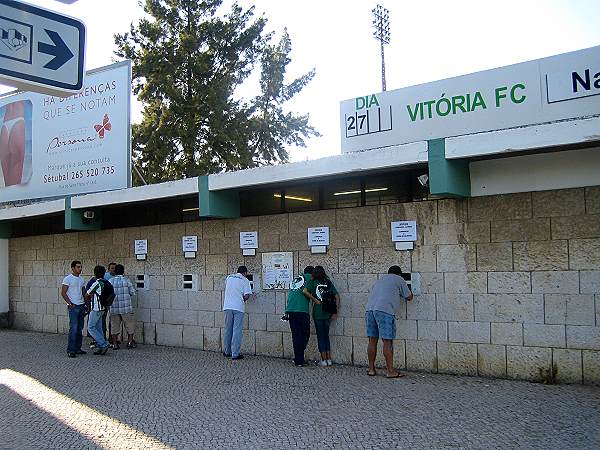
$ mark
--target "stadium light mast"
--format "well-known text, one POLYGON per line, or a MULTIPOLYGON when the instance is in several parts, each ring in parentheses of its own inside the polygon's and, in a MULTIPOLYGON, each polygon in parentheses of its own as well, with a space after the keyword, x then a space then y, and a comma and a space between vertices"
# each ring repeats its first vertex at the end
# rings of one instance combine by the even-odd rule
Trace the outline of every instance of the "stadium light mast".
POLYGON ((382 91, 386 91, 385 65, 384 52, 384 45, 390 43, 390 31, 389 10, 378 4, 372 11, 373 17, 373 25, 374 29, 373 36, 380 41, 381 49, 381 62, 382 84, 382 91))

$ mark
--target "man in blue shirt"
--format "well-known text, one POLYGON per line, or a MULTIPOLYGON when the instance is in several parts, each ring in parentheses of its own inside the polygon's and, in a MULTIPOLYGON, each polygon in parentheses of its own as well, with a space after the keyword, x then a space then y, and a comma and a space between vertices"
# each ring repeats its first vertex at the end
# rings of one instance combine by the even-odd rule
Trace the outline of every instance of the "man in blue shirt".
POLYGON ((365 316, 367 335, 369 339, 368 348, 368 360, 369 368, 367 373, 370 377, 376 375, 375 366, 378 340, 381 336, 383 342, 383 353, 385 358, 388 378, 397 378, 403 376, 393 367, 393 340, 396 336, 395 313, 400 305, 401 299, 412 301, 413 295, 402 276, 402 272, 399 266, 394 265, 389 268, 388 274, 380 277, 373 287, 369 296, 365 316))
POLYGON ((108 264, 107 270, 104 276, 104 279, 108 281, 109 280, 115 276, 116 264, 115 262, 112 262, 108 264))

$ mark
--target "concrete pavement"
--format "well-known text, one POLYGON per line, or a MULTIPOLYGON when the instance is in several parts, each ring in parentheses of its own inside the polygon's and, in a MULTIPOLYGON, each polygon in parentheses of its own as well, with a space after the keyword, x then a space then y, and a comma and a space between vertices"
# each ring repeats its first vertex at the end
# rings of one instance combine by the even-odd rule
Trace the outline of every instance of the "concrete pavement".
POLYGON ((220 354, 179 348, 144 346, 131 350, 110 351, 105 357, 88 354, 71 360, 66 357, 66 336, 0 330, 0 448, 14 449, 135 448, 262 448, 364 448, 379 449, 402 448, 600 448, 600 387, 575 385, 550 386, 514 381, 413 373, 402 379, 389 380, 381 376, 367 378, 365 368, 345 366, 295 368, 290 360, 252 356, 240 361, 231 361, 220 354))

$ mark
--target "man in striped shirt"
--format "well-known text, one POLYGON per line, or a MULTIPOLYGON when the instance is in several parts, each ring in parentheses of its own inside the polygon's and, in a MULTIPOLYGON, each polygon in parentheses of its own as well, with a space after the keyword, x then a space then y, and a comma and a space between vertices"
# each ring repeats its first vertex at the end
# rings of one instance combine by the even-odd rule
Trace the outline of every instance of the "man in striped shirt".
POLYGON ((131 301, 131 297, 137 293, 131 282, 127 277, 124 277, 124 266, 118 263, 115 268, 115 276, 111 278, 109 282, 114 286, 115 298, 110 309, 110 315, 111 333, 110 340, 114 350, 119 349, 118 338, 123 324, 128 337, 127 348, 136 348, 136 343, 134 339, 135 325, 135 318, 131 301))
POLYGON ((94 269, 94 278, 92 284, 88 289, 85 297, 89 308, 88 327, 89 333, 96 343, 98 348, 93 354, 100 355, 105 355, 108 349, 109 345, 106 341, 102 329, 102 319, 106 308, 101 304, 100 299, 104 285, 107 281, 104 280, 105 270, 104 266, 97 265, 94 269))

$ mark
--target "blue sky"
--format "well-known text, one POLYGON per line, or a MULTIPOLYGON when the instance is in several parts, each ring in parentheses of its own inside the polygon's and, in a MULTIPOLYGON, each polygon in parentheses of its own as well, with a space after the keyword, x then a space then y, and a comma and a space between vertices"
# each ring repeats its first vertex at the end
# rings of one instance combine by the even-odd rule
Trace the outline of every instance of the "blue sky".
MULTIPOLYGON (((380 3, 390 10, 391 42, 386 48, 387 89, 390 90, 594 46, 600 45, 600 0, 505 0, 501 2, 461 0, 421 0, 417 2, 402 0, 387 0, 380 3)), ((293 111, 310 113, 313 124, 324 136, 308 140, 306 149, 289 149, 292 160, 310 159, 340 153, 339 101, 381 91, 379 44, 372 36, 371 10, 377 2, 361 0, 305 0, 301 1, 261 0, 239 0, 243 6, 256 5, 257 14, 264 13, 269 20, 268 29, 279 33, 287 26, 293 45, 290 79, 314 67, 317 72, 315 79, 289 106, 293 111)), ((66 13, 86 22, 88 37, 86 67, 90 69, 109 64, 114 60, 112 34, 127 31, 130 23, 143 15, 137 0, 79 0, 69 6, 54 0, 28 0, 32 4, 66 13)), ((240 91, 240 95, 250 95, 257 85, 254 78, 240 91)), ((140 119, 140 107, 134 103, 134 122, 140 119)))

